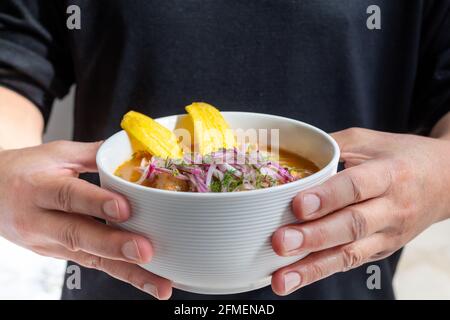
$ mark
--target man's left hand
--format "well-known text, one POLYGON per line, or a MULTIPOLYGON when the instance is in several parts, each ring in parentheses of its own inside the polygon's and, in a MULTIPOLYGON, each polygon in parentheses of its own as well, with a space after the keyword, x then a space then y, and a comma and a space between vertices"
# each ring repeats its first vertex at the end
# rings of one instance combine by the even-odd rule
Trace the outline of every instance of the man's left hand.
POLYGON ((272 276, 272 285, 274 292, 280 295, 286 295, 300 288, 338 272, 346 271, 391 255, 432 224, 450 217, 450 141, 412 135, 386 133, 364 129, 354 128, 332 134, 341 148, 341 157, 346 169, 331 178, 323 184, 304 191, 298 194, 293 201, 293 212, 300 223, 282 227, 275 232, 272 239, 272 244, 276 253, 282 256, 294 256, 306 252, 311 252, 307 257, 295 263, 277 270, 272 276))

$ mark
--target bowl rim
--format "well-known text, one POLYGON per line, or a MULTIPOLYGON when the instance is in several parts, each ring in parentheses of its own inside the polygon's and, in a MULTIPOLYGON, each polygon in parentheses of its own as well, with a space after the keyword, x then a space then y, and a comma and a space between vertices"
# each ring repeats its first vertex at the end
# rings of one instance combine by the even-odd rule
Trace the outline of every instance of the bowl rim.
MULTIPOLYGON (((338 144, 332 136, 324 131, 310 124, 297 120, 281 116, 263 113, 231 111, 221 111, 221 113, 230 115, 237 114, 255 115, 285 121, 297 125, 305 127, 325 137, 332 146, 334 153, 332 158, 327 165, 315 173, 305 178, 299 180, 276 186, 261 189, 238 192, 225 192, 221 193, 209 192, 202 193, 196 192, 181 192, 152 188, 140 185, 126 180, 116 176, 103 168, 100 160, 100 156, 106 146, 106 142, 114 137, 124 133, 124 129, 115 133, 104 141, 97 152, 96 157, 96 162, 99 172, 116 182, 122 185, 147 192, 169 196, 174 196, 180 198, 202 198, 206 197, 211 198, 238 197, 250 197, 253 195, 263 194, 273 191, 278 191, 282 192, 285 189, 290 189, 305 184, 321 175, 325 172, 329 171, 338 164, 340 157, 340 150, 338 144)), ((169 118, 173 118, 185 115, 186 114, 178 114, 157 118, 154 121, 161 121, 169 118)))

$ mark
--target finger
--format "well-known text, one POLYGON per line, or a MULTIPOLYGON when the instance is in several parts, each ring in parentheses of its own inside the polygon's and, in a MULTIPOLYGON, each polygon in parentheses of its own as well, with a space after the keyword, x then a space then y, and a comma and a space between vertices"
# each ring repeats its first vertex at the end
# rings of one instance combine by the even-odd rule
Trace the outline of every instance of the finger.
POLYGON ((96 159, 96 155, 98 150, 102 143, 102 141, 89 143, 66 141, 57 141, 43 145, 47 148, 52 148, 53 154, 55 154, 58 159, 64 161, 66 167, 74 170, 79 173, 90 172, 97 172, 96 159))
POLYGON ((389 167, 382 161, 368 161, 363 164, 347 169, 335 175, 322 184, 299 193, 293 200, 293 212, 300 221, 313 220, 352 204, 380 196, 389 190, 391 183, 391 177, 389 167))
POLYGON ((286 267, 280 269, 275 272, 272 277, 272 287, 275 293, 279 295, 286 295, 300 288, 339 272, 343 272, 358 267, 367 262, 373 261, 385 255, 388 244, 387 236, 382 233, 376 233, 369 237, 352 243, 326 250, 314 253, 299 261, 286 267))
POLYGON ((143 236, 126 231, 123 231, 104 224, 91 218, 80 215, 68 215, 64 213, 47 211, 42 213, 41 218, 42 222, 35 226, 36 232, 44 237, 49 242, 60 244, 69 250, 75 252, 79 250, 109 259, 126 261, 134 263, 145 263, 149 262, 153 254, 153 250, 149 240, 143 236))
POLYGON ((388 200, 381 198, 376 198, 362 203, 350 206, 317 220, 305 223, 286 226, 279 229, 275 232, 272 238, 272 245, 276 253, 281 256, 288 256, 299 255, 302 253, 319 251, 348 243, 367 237, 390 226, 395 225, 396 215, 392 214, 393 210, 388 200))
POLYGON ((60 258, 73 261, 85 267, 102 271, 117 279, 128 283, 160 300, 166 300, 170 298, 172 294, 172 282, 149 272, 137 265, 125 262, 112 260, 86 253, 81 251, 77 252, 66 251, 62 250, 58 254, 60 258))
POLYGON ((346 168, 352 167, 360 164, 368 160, 378 157, 381 151, 386 149, 386 141, 392 137, 392 134, 361 128, 351 128, 331 134, 338 144, 340 151, 340 158, 346 168), (379 148, 381 144, 383 148, 379 148))
POLYGON ((355 128, 350 128, 336 132, 332 133, 331 135, 335 140, 338 143, 341 153, 352 152, 358 151, 362 147, 369 145, 378 137, 378 132, 369 129, 361 128, 355 128))
POLYGON ((67 212, 73 212, 93 216, 111 221, 123 221, 128 219, 130 215, 130 207, 128 201, 123 196, 104 189, 80 179, 71 177, 62 177, 56 179, 52 178, 42 182, 34 195, 35 204, 42 208, 67 212))

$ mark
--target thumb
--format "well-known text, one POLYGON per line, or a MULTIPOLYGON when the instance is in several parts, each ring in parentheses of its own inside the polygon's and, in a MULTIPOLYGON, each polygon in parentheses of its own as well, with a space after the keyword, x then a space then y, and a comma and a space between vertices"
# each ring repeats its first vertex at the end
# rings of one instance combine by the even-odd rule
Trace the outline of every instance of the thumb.
POLYGON ((103 141, 93 142, 88 143, 67 141, 59 141, 48 144, 55 149, 55 153, 57 154, 59 159, 65 162, 68 167, 75 170, 80 173, 91 172, 97 172, 96 157, 97 152, 103 141))
POLYGON ((350 128, 344 130, 335 132, 330 134, 337 142, 342 153, 349 152, 357 152, 361 150, 361 148, 365 147, 373 143, 377 136, 376 131, 368 129, 360 128, 350 128))
POLYGON ((332 133, 331 136, 335 139, 339 146, 341 154, 341 160, 346 162, 346 167, 356 165, 364 161, 372 158, 373 154, 371 147, 375 142, 376 137, 375 131, 367 129, 359 128, 350 128, 344 130, 332 133))

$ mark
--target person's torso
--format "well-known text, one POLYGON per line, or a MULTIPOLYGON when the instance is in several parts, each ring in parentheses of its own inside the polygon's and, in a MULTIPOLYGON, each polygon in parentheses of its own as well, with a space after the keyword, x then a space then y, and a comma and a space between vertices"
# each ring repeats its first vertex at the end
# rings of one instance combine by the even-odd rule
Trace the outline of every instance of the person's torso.
POLYGON ((358 0, 326 1, 280 0, 223 0, 209 1, 193 0, 99 1, 80 0, 71 2, 81 7, 81 30, 68 30, 76 80, 78 86, 75 137, 82 140, 103 139, 119 129, 120 118, 130 108, 136 109, 155 117, 184 113, 184 107, 194 101, 206 101, 223 110, 251 111, 282 115, 305 121, 329 131, 355 126, 393 131, 406 131, 408 111, 414 85, 415 69, 420 36, 421 1, 358 0), (368 17, 367 8, 374 3, 380 7, 381 29, 370 30, 366 24, 368 17), (99 112, 105 116, 100 122, 96 116, 99 112))
MULTIPOLYGON (((329 132, 355 126, 391 131, 404 132, 408 129, 409 110, 413 93, 420 35, 420 25, 422 1, 362 0, 320 1, 290 0, 168 0, 164 1, 74 0, 69 2, 81 7, 81 30, 68 31, 77 87, 75 118, 75 140, 86 141, 104 139, 120 129, 119 125, 122 115, 129 109, 138 110, 155 118, 184 112, 184 107, 195 101, 205 101, 223 110, 249 111, 281 115, 311 123, 329 132), (367 28, 367 7, 377 4, 381 10, 381 30, 367 28)), ((379 263, 382 270, 382 290, 369 290, 366 285, 367 276, 365 267, 335 276, 303 289, 288 298, 393 298, 391 280, 397 257, 379 263)), ((92 286, 85 289, 85 294, 65 292, 65 297, 108 297, 143 297, 134 290, 98 272, 85 270, 85 274, 92 277, 92 286)), ((275 298, 269 287, 258 291, 230 297, 239 298, 275 298)), ((175 291, 175 298, 207 298, 202 296, 175 291)))

